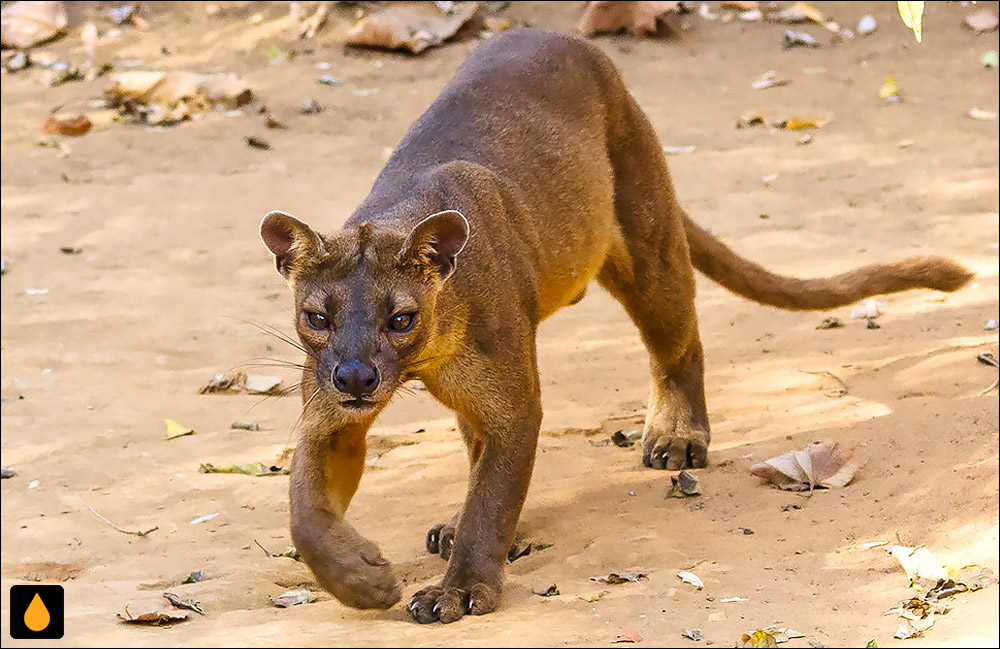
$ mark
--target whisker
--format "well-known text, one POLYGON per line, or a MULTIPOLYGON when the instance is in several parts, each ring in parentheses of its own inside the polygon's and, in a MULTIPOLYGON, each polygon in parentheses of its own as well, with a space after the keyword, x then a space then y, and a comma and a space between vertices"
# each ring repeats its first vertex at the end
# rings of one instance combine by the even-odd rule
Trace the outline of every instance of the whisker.
POLYGON ((290 447, 290 439, 293 432, 305 416, 306 410, 315 398, 321 392, 321 387, 317 387, 310 397, 304 402, 302 407, 298 416, 289 429, 286 436, 285 449, 283 453, 288 451, 290 447))
POLYGON ((265 358, 258 358, 247 361, 236 366, 234 369, 242 368, 261 367, 276 367, 301 370, 308 370, 313 369, 303 364, 279 359, 265 358))
POLYGON ((242 321, 256 328, 260 331, 276 338, 284 342, 301 351, 314 359, 319 360, 316 355, 301 344, 282 332, 274 326, 263 323, 256 322, 248 319, 238 318, 242 321))

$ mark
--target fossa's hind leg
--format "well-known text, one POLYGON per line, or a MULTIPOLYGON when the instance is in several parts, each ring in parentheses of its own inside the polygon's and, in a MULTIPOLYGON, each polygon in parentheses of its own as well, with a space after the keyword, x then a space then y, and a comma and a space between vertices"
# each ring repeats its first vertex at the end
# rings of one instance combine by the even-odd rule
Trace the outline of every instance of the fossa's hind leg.
POLYGON ((615 171, 615 213, 619 231, 598 276, 599 282, 623 305, 638 328, 649 352, 652 383, 643 436, 643 464, 656 469, 676 469, 705 466, 710 435, 704 392, 704 362, 694 303, 695 292, 694 273, 683 224, 684 214, 676 202, 663 154, 648 122, 628 97, 625 118, 618 122, 622 139, 630 144, 626 150, 609 151, 615 171))
POLYGON ((645 466, 660 469, 698 468, 706 465, 710 432, 704 393, 704 361, 693 304, 694 290, 678 277, 675 269, 663 267, 628 278, 610 267, 605 267, 598 278, 601 284, 622 303, 639 329, 650 356, 651 387, 643 434, 642 459, 645 466))

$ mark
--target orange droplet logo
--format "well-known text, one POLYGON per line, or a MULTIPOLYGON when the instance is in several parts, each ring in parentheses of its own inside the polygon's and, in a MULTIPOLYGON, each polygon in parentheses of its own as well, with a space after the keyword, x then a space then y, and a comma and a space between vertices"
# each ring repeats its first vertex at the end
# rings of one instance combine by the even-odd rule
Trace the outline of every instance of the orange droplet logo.
POLYGON ((25 612, 24 617, 24 622, 27 628, 34 632, 40 632, 46 628, 50 622, 50 614, 48 610, 45 606, 38 593, 36 593, 25 612))

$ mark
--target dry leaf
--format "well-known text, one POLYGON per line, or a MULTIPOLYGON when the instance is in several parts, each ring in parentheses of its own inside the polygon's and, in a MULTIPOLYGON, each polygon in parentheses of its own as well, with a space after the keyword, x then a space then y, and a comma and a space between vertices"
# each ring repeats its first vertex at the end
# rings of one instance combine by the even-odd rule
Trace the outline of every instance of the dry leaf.
POLYGON ((898 11, 904 24, 913 31, 916 41, 921 43, 921 21, 925 3, 922 1, 908 1, 898 0, 897 5, 898 11))
POLYGON ((763 629, 763 631, 773 636, 776 642, 780 644, 787 642, 791 639, 806 637, 802 633, 786 627, 781 627, 777 625, 773 625, 763 629))
POLYGON ((63 31, 67 24, 67 15, 64 2, 58 1, 20 1, 4 6, 0 12, 0 40, 3 46, 19 49, 25 49, 50 39, 63 31))
POLYGON ((206 75, 184 71, 130 71, 114 74, 112 78, 114 83, 105 93, 107 104, 120 110, 121 114, 130 116, 142 122, 153 125, 169 125, 188 119, 195 113, 214 107, 234 109, 249 103, 253 97, 252 89, 236 76, 224 74, 206 75))
POLYGON ((766 114, 757 110, 750 110, 741 114, 736 123, 736 128, 745 128, 751 126, 766 124, 766 114))
POLYGON ((311 603, 316 601, 316 596, 308 590, 304 589, 290 590, 283 593, 279 596, 270 598, 275 607, 286 608, 297 605, 311 603))
POLYGON ((997 578, 991 569, 977 564, 962 567, 954 576, 954 580, 966 586, 970 591, 974 591, 987 588, 998 583, 997 578))
POLYGON ((637 631, 631 630, 617 636, 612 642, 615 643, 638 643, 642 641, 642 637, 637 631))
POLYGON ((185 600, 170 592, 166 592, 162 595, 175 607, 194 611, 202 615, 206 615, 199 602, 192 600, 185 600))
POLYGON ((948 579, 948 574, 931 552, 924 546, 913 548, 896 545, 887 545, 884 549, 899 561, 909 581, 914 582, 925 580, 931 583, 948 579))
POLYGON ((819 129, 832 121, 832 117, 809 118, 803 118, 793 117, 778 123, 774 126, 788 130, 819 129))
POLYGON ((839 318, 831 316, 823 319, 814 329, 820 330, 842 328, 845 326, 842 320, 839 318))
POLYGON ((450 11, 443 11, 438 3, 418 2, 394 3, 364 18, 353 27, 347 36, 346 44, 351 46, 408 51, 416 55, 430 47, 438 45, 456 34, 459 29, 475 15, 479 7, 479 2, 450 2, 450 11))
POLYGON ((96 25, 89 21, 81 30, 81 41, 85 48, 89 58, 93 58, 95 54, 95 50, 98 37, 98 31, 96 25))
POLYGON ((643 573, 610 573, 605 576, 590 577, 591 582, 592 581, 610 584, 619 584, 631 582, 638 582, 642 579, 646 579, 647 575, 643 573))
POLYGON ((287 475, 291 472, 287 469, 276 466, 269 466, 259 462, 250 462, 241 464, 227 463, 202 463, 199 468, 200 473, 243 474, 258 477, 276 475, 287 475))
POLYGON ((788 85, 791 80, 778 78, 776 70, 769 70, 752 82, 751 87, 754 89, 758 90, 781 86, 788 85))
POLYGON ((968 113, 968 116, 973 119, 982 120, 986 121, 996 119, 997 117, 997 113, 992 111, 981 109, 977 107, 973 107, 968 113))
POLYGON ((118 612, 117 617, 121 622, 128 624, 155 626, 164 626, 183 621, 188 619, 189 614, 171 611, 153 611, 144 613, 133 617, 126 606, 124 615, 118 612))
POLYGON ((996 10, 988 8, 984 8, 967 16, 962 24, 976 33, 981 33, 997 29, 999 20, 996 10))
POLYGON ((795 3, 790 7, 778 12, 772 16, 773 21, 793 23, 811 21, 821 24, 825 23, 823 15, 818 9, 807 3, 799 1, 795 3))
POLYGON ((267 114, 265 120, 265 124, 266 128, 273 129, 278 129, 285 130, 288 128, 286 124, 278 120, 271 114, 267 114))
POLYGON ((677 577, 681 579, 683 583, 687 583, 696 587, 696 589, 700 590, 704 588, 704 584, 702 580, 692 572, 686 571, 677 572, 677 577))
POLYGON ((681 471, 677 476, 671 476, 671 489, 667 497, 684 498, 699 495, 698 480, 696 476, 686 471, 681 471))
POLYGON ((49 117, 43 126, 42 131, 49 134, 57 134, 67 136, 81 136, 89 132, 92 126, 91 120, 85 115, 79 115, 72 118, 67 118, 49 117))
POLYGON ((635 36, 641 36, 658 33, 658 20, 668 12, 676 10, 679 3, 675 1, 595 1, 589 2, 577 26, 577 31, 589 37, 599 33, 613 33, 623 29, 635 36))
POLYGON ((280 377, 249 374, 246 377, 244 387, 247 392, 251 394, 261 394, 276 395, 281 393, 281 381, 280 377))
POLYGON ((838 442, 826 441, 812 444, 804 449, 771 458, 752 467, 751 474, 760 477, 782 489, 794 491, 804 491, 819 487, 841 487, 851 482, 855 474, 864 463, 856 457, 856 449, 843 449, 838 442))
POLYGON ((171 419, 164 419, 166 430, 167 440, 183 436, 194 434, 194 430, 190 428, 186 427, 171 419))
POLYGON ((761 649, 772 649, 778 646, 777 641, 773 635, 763 630, 757 630, 751 634, 743 634, 737 646, 742 648, 761 649))
POLYGON ((896 81, 895 73, 891 73, 889 77, 884 84, 880 87, 879 96, 884 100, 890 102, 901 102, 902 98, 899 92, 896 81))
POLYGON ((798 46, 813 47, 820 47, 819 43, 811 34, 804 32, 795 32, 791 30, 785 30, 783 40, 783 48, 788 49, 798 46))
POLYGON ((303 21, 300 27, 299 36, 300 39, 312 39, 320 29, 326 22, 328 14, 328 2, 320 2, 318 7, 313 15, 303 21))
POLYGON ((238 392, 242 390, 245 385, 246 379, 246 373, 238 372, 231 375, 217 374, 204 386, 199 390, 199 394, 212 394, 230 392, 238 392))
POLYGON ((533 594, 544 597, 550 597, 559 595, 560 593, 556 584, 551 584, 549 587, 542 591, 538 591, 532 590, 533 594))

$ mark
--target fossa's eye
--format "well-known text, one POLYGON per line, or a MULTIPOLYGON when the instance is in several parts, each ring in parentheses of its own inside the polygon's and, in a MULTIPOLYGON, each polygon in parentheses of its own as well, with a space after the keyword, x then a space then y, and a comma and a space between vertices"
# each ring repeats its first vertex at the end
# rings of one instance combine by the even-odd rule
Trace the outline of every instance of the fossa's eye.
POLYGON ((400 333, 408 331, 412 328, 416 318, 416 313, 402 313, 392 317, 389 322, 389 329, 394 332, 400 333))
POLYGON ((324 315, 317 312, 305 311, 305 317, 307 322, 310 327, 317 330, 325 330, 329 328, 329 319, 324 315))

